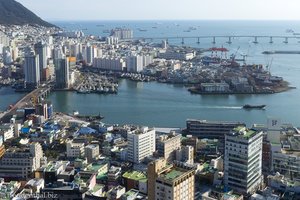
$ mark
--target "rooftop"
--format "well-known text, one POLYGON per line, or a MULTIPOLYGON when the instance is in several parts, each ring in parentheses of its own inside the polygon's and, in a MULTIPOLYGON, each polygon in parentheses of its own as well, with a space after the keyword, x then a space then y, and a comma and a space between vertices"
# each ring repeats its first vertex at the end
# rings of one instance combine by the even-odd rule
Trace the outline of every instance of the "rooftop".
POLYGON ((128 191, 124 194, 124 196, 129 197, 137 196, 139 193, 139 191, 134 189, 132 189, 128 191))
POLYGON ((235 128, 234 128, 232 133, 230 134, 234 136, 234 135, 239 134, 236 136, 240 136, 247 139, 253 137, 257 132, 258 134, 258 131, 251 129, 249 129, 243 126, 239 126, 235 128))
POLYGON ((167 181, 172 181, 177 178, 178 178, 186 173, 187 171, 183 169, 175 167, 176 168, 174 168, 169 171, 167 171, 161 174, 159 177, 167 181))
POLYGON ((95 171, 95 172, 102 168, 104 166, 108 164, 106 163, 93 163, 87 166, 87 168, 88 171, 95 171))
POLYGON ((127 172, 123 174, 124 179, 125 178, 130 179, 137 181, 147 182, 147 179, 146 175, 142 172, 137 171, 133 171, 131 172, 127 172))

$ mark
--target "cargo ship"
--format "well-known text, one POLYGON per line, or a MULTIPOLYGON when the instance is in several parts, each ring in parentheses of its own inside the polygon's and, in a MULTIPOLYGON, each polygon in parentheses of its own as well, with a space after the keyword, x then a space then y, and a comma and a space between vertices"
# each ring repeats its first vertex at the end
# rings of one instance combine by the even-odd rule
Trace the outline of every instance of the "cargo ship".
POLYGON ((251 105, 247 104, 242 107, 245 109, 263 109, 267 106, 265 105, 251 105))

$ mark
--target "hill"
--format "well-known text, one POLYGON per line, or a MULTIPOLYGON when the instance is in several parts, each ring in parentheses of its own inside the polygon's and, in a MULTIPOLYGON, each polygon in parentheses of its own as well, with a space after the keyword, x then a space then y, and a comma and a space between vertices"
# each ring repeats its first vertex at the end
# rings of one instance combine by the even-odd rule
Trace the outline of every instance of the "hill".
POLYGON ((14 0, 0 0, 0 24, 7 25, 25 25, 23 24, 39 25, 49 27, 53 27, 55 26, 43 20, 18 2, 14 0))

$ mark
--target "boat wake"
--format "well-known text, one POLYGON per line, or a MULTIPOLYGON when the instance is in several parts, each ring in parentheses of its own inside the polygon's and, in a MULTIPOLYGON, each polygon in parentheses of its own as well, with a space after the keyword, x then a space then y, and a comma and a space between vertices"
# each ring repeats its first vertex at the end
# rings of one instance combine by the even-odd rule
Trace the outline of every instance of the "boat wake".
POLYGON ((200 108, 209 109, 231 109, 240 110, 244 108, 240 106, 200 106, 200 108))

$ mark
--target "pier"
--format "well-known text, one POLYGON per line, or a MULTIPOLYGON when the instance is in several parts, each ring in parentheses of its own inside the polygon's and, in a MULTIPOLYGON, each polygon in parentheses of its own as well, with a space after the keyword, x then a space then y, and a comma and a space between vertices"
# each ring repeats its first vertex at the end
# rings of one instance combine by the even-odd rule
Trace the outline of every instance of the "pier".
POLYGON ((290 38, 291 39, 299 39, 300 41, 300 36, 290 36, 270 35, 222 35, 216 36, 210 35, 212 36, 176 36, 156 37, 143 37, 133 38, 133 40, 151 41, 151 42, 155 40, 165 40, 168 42, 171 40, 180 40, 181 44, 185 44, 185 39, 195 39, 196 44, 200 44, 200 40, 203 39, 211 40, 212 44, 216 44, 218 39, 225 39, 226 43, 231 44, 233 43, 233 39, 242 38, 247 38, 252 39, 253 44, 258 44, 260 39, 269 39, 269 43, 273 43, 275 38, 276 39, 282 39, 283 43, 288 43, 290 38))

